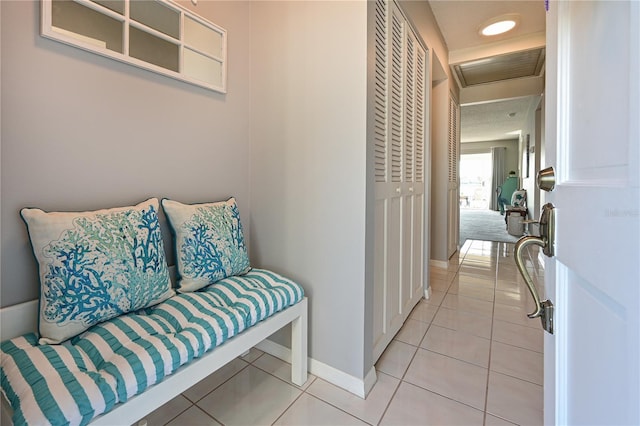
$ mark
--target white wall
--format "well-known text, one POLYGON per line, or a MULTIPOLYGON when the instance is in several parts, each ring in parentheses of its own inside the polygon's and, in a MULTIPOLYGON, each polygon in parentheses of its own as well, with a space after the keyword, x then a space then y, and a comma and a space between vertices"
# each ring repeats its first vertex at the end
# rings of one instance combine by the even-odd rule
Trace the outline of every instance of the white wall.
POLYGON ((448 153, 448 137, 449 129, 448 125, 449 115, 449 80, 443 80, 432 85, 431 102, 431 118, 432 122, 431 133, 431 152, 432 156, 431 169, 431 228, 430 255, 429 259, 444 262, 448 261, 449 257, 448 250, 448 224, 451 219, 448 209, 449 172, 448 153))
MULTIPOLYGON (((184 0, 182 4, 228 30, 228 94, 219 94, 39 37, 39 2, 0 2, 2 84, 1 141, 1 307, 38 297, 37 275, 25 228, 17 212, 26 205, 52 210, 90 209, 135 203, 148 196, 168 197, 187 202, 218 200, 234 194, 238 200, 253 265, 275 269, 299 281, 310 298, 309 354, 312 359, 361 381, 372 367, 370 318, 372 241, 366 240, 367 212, 367 95, 368 9, 373 3, 362 1, 245 2, 200 1, 196 7, 184 0)), ((401 2, 425 42, 446 61, 446 49, 426 2, 401 2)))
MULTIPOLYGON (((367 151, 366 147, 367 69, 374 55, 367 56, 367 21, 373 2, 351 1, 338 2, 306 1, 302 2, 254 2, 251 7, 252 39, 252 248, 253 258, 262 265, 276 269, 300 281, 310 298, 310 357, 359 379, 363 379, 372 366, 371 319, 370 307, 373 282, 371 256, 372 240, 367 240, 366 224, 371 222, 371 210, 367 211, 367 151)), ((437 50, 446 62, 447 51, 428 4, 421 2, 401 2, 401 6, 427 45, 437 50)), ((446 129, 448 104, 444 103, 443 123, 446 129)), ((282 335, 275 340, 287 342, 282 335)))
POLYGON ((430 63, 433 65, 432 55, 436 54, 439 59, 448 78, 448 83, 449 90, 453 92, 456 97, 459 97, 459 89, 455 83, 449 65, 449 51, 428 2, 424 1, 406 0, 399 0, 399 3, 409 19, 417 30, 429 49, 430 63))
POLYGON ((128 205, 152 196, 168 197, 187 202, 217 200, 232 195, 237 197, 246 232, 250 235, 250 97, 250 27, 248 2, 201 2, 194 8, 189 0, 182 4, 229 30, 229 90, 227 95, 222 95, 42 38, 39 34, 39 2, 23 1, 1 1, 1 122, 1 252, 0 305, 5 306, 36 298, 38 294, 38 278, 25 227, 19 216, 19 210, 28 205, 48 210, 76 210, 128 205))
POLYGON ((367 8, 367 2, 276 2, 252 2, 251 10, 252 32, 252 103, 251 204, 252 216, 251 231, 253 260, 290 276, 301 283, 310 299, 309 340, 310 357, 359 379, 364 378, 365 239, 367 8))
POLYGON ((168 197, 187 202, 217 200, 232 195, 237 196, 253 265, 270 267, 300 281, 310 298, 309 356, 361 380, 364 375, 366 92, 367 39, 366 2, 199 2, 195 7, 188 0, 180 3, 228 30, 228 95, 219 94, 39 37, 39 2, 1 2, 2 113, 1 180, 2 190, 2 252, 1 305, 6 306, 38 297, 38 279, 25 228, 19 216, 20 207, 35 206, 48 210, 80 210, 131 204, 151 196, 168 197))

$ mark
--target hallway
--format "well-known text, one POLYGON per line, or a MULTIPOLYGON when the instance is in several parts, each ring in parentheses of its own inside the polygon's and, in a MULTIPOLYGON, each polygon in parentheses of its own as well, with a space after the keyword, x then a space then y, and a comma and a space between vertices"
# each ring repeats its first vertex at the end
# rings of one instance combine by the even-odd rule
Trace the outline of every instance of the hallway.
MULTIPOLYGON (((461 251, 461 257, 452 259, 448 270, 433 268, 431 273, 433 294, 430 300, 421 302, 378 363, 378 371, 400 378, 402 382, 383 419, 383 424, 475 425, 542 424, 543 334, 539 320, 530 320, 525 315, 532 310, 533 302, 515 266, 512 244, 467 240, 461 251)), ((543 280, 543 270, 529 268, 534 276, 539 276, 538 282, 543 280)))
MULTIPOLYGON (((271 424, 294 425, 345 425, 349 424, 392 425, 542 425, 543 335, 539 320, 528 320, 525 315, 533 308, 530 296, 515 267, 512 244, 468 240, 447 269, 431 268, 432 298, 419 302, 403 327, 377 363, 378 381, 365 401, 312 375, 301 389, 289 382, 290 369, 283 361, 254 349, 245 357, 234 361, 147 417, 147 425, 261 425, 271 424)), ((535 257, 528 262, 531 273, 541 283, 543 274, 535 257)))

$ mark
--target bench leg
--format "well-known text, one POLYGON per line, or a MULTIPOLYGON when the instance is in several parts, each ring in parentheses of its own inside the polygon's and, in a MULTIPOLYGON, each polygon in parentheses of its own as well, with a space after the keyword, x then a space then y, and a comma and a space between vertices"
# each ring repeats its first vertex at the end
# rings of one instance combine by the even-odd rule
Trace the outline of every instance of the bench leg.
POLYGON ((291 332, 291 370, 292 382, 301 387, 307 380, 307 300, 306 298, 299 302, 305 304, 303 312, 299 317, 292 321, 291 332))

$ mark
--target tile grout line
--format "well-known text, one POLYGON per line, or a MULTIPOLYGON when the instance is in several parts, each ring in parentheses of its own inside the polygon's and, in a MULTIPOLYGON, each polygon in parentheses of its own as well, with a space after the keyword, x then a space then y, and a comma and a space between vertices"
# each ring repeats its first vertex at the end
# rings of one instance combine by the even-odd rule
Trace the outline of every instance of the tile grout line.
MULTIPOLYGON (((439 310, 441 305, 442 301, 437 306, 436 311, 430 321, 424 335, 421 340, 407 365, 407 367, 400 378, 398 384, 394 390, 391 397, 387 403, 385 408, 377 424, 379 425, 381 423, 385 416, 401 385, 405 382, 404 378, 419 349, 420 349, 420 345, 426 336, 430 329, 433 323, 433 321, 439 310)), ((449 286, 446 290, 448 291, 449 286)))
MULTIPOLYGON (((421 340, 411 358, 397 385, 383 412, 381 417, 377 424, 379 425, 381 423, 385 416, 401 385, 404 383, 421 388, 421 387, 413 384, 404 380, 407 373, 418 352, 421 348, 421 344, 430 330, 434 320, 440 309, 444 298, 444 296, 441 301, 437 305, 436 310, 434 314, 428 324, 428 326, 421 340)), ((460 267, 460 263, 459 262, 453 277, 447 280, 448 284, 447 288, 444 292, 446 296, 453 280, 457 274, 460 267)), ((447 267, 447 276, 450 271, 447 267)), ((433 393, 438 394, 432 391, 425 389, 426 390, 433 393)), ((447 397, 445 398, 452 399, 447 397)))
MULTIPOLYGON (((422 342, 431 328, 434 319, 438 313, 442 304, 444 297, 440 301, 436 307, 436 311, 429 322, 427 328, 415 351, 411 357, 411 359, 407 365, 407 367, 402 374, 402 377, 397 378, 399 379, 398 384, 394 390, 389 400, 378 421, 377 425, 379 425, 382 421, 389 410, 389 408, 402 384, 406 383, 413 386, 417 386, 413 384, 404 380, 404 379, 407 374, 411 365, 421 347, 422 342)), ((449 283, 445 292, 445 296, 449 290, 453 281, 453 279, 457 275, 457 271, 460 267, 459 264, 456 270, 456 274, 450 279, 446 279, 449 283)), ((449 268, 447 268, 447 276, 449 272, 449 268)), ((431 279, 431 277, 428 278, 431 279)))
MULTIPOLYGON (((184 392, 179 395, 189 402, 189 406, 187 408, 180 412, 168 421, 163 423, 164 426, 168 425, 178 417, 190 409, 194 407, 202 411, 209 417, 215 421, 221 424, 217 419, 208 412, 200 407, 198 403, 203 399, 230 380, 242 371, 251 365, 253 363, 242 360, 247 364, 228 378, 212 389, 203 396, 196 401, 192 401, 191 399, 186 396, 184 392)), ((265 354, 263 353, 256 358, 256 360, 265 354)), ((141 421, 146 419, 151 413, 141 420, 141 421)), ((238 359, 242 359, 242 357, 238 357, 238 359)))
POLYGON ((386 405, 385 409, 384 409, 380 418, 376 424, 376 425, 380 425, 386 414, 400 387, 404 381, 400 379, 389 400, 386 405))
POLYGON ((491 324, 488 362, 487 369, 487 373, 485 393, 485 400, 483 418, 483 424, 486 424, 487 420, 487 414, 489 391, 489 387, 491 367, 491 360, 493 345, 493 331, 495 311, 496 297, 496 292, 498 277, 500 266, 499 258, 500 248, 501 243, 497 243, 497 248, 495 255, 496 267, 494 280, 493 293, 492 313, 491 320, 491 324))
MULTIPOLYGON (((285 415, 290 408, 300 399, 305 392, 304 390, 301 390, 301 393, 281 412, 271 424, 272 425, 274 424, 285 415)), ((275 376, 274 376, 274 377, 278 378, 275 376)), ((269 374, 271 373, 266 373, 269 374)))
MULTIPOLYGON (((498 260, 499 250, 496 250, 496 268, 494 280, 493 285, 493 301, 491 305, 491 331, 489 335, 489 358, 487 361, 487 378, 485 390, 484 401, 484 409, 482 412, 482 425, 486 424, 487 420, 487 402, 489 395, 489 374, 491 370, 491 348, 493 340, 493 317, 495 313, 495 309, 496 297, 495 293, 496 289, 498 273, 498 260)), ((458 265, 458 272, 466 260, 466 258, 468 253, 472 246, 471 244, 467 249, 464 256, 458 265)), ((473 300, 479 300, 478 298, 473 300)), ((497 243, 498 245, 501 243, 497 243)))

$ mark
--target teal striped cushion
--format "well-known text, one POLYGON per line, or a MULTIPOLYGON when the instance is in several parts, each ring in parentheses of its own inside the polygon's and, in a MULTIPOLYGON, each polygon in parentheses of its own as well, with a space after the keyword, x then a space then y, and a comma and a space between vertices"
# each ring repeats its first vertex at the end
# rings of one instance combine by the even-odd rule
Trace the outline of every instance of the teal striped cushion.
POLYGON ((303 296, 302 288, 288 279, 267 270, 253 269, 243 276, 227 278, 196 292, 177 295, 154 307, 121 316, 95 326, 84 333, 60 345, 39 345, 36 334, 30 334, 2 342, 0 373, 2 391, 14 411, 13 421, 15 425, 28 424, 86 424, 96 416, 109 411, 118 403, 125 401, 171 374, 178 368, 267 317, 300 301, 303 296))

